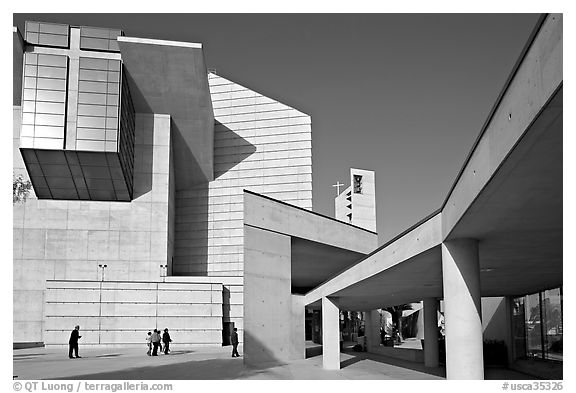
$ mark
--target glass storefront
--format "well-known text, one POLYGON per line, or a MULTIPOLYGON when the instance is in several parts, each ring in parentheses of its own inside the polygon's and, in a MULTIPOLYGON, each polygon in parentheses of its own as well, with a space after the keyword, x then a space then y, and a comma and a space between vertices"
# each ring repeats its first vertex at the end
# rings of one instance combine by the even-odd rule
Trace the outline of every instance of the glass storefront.
POLYGON ((545 359, 559 361, 563 361, 563 338, 562 287, 532 294, 514 299, 512 320, 513 322, 514 342, 516 357, 520 358, 524 357, 545 359))

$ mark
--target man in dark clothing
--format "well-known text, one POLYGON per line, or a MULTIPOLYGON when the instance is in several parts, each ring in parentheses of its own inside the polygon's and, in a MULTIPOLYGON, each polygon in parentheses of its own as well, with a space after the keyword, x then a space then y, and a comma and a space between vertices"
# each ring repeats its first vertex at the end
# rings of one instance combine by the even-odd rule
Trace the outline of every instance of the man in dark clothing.
POLYGON ((162 338, 162 340, 164 344, 164 354, 167 355, 169 351, 169 343, 172 341, 168 332, 168 330, 169 329, 165 328, 162 338))
POLYGON ((160 335, 158 330, 156 329, 155 328, 151 339, 153 347, 152 356, 158 356, 158 348, 160 344, 160 335))
POLYGON ((239 341, 238 339, 237 328, 234 328, 232 333, 231 336, 231 341, 233 346, 232 357, 238 357, 240 356, 237 350, 238 345, 239 341))
POLYGON ((78 324, 75 328, 71 333, 69 341, 69 358, 72 359, 73 357, 73 350, 76 358, 80 358, 80 356, 78 356, 78 339, 83 337, 79 335, 79 330, 80 326, 78 324))

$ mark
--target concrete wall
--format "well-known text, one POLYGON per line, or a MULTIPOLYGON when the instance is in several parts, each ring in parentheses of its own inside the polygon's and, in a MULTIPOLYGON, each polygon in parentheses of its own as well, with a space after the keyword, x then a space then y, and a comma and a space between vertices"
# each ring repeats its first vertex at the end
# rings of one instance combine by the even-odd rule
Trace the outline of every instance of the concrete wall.
POLYGON ((372 231, 376 232, 376 211, 375 188, 375 173, 371 171, 356 169, 350 169, 350 178, 352 193, 351 192, 352 200, 352 224, 372 231), (353 183, 354 175, 362 176, 362 193, 355 193, 354 190, 353 183))
MULTIPOLYGON (((99 264, 108 264, 105 274, 106 280, 139 280, 152 281, 160 278, 160 265, 169 262, 168 216, 169 212, 170 116, 137 114, 136 121, 134 184, 134 200, 130 203, 114 202, 38 200, 32 192, 26 203, 14 204, 13 211, 14 326, 14 342, 43 341, 43 327, 42 316, 44 300, 45 280, 100 280, 99 264)), ((13 160, 14 174, 22 174, 27 178, 26 170, 18 148, 20 117, 20 107, 14 107, 13 160)))
POLYGON ((168 328, 175 347, 194 345, 222 345, 222 285, 206 283, 119 282, 75 281, 66 281, 48 281, 45 297, 45 336, 44 341, 46 345, 58 345, 67 344, 70 332, 77 324, 81 326, 82 345, 124 345, 135 344, 144 347, 147 333, 155 328, 161 329, 168 328))
MULTIPOLYGON (((298 334, 292 319, 293 315, 293 301, 295 306, 301 306, 301 311, 297 313, 303 332, 304 316, 304 309, 302 299, 293 299, 291 293, 291 242, 289 236, 246 226, 244 230, 246 235, 245 250, 246 262, 244 276, 245 290, 244 317, 245 363, 278 362, 305 357, 303 345, 301 355, 297 357, 297 349, 292 346, 300 344, 292 341, 298 334)), ((304 341, 301 336, 302 345, 304 341)))
POLYGON ((176 225, 175 254, 173 272, 177 275, 242 276, 243 266, 243 189, 249 189, 308 209, 312 209, 311 123, 310 116, 221 77, 210 74, 209 80, 214 110, 215 125, 214 130, 214 181, 185 190, 178 190, 176 197, 176 225))

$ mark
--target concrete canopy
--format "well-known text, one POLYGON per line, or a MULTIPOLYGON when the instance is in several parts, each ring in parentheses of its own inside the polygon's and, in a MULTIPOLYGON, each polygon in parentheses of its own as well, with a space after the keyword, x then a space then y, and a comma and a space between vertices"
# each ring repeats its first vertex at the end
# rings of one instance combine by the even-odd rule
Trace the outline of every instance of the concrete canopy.
POLYGON ((183 190, 195 184, 213 180, 213 157, 214 117, 208 82, 207 71, 201 44, 136 38, 120 36, 118 41, 136 112, 145 113, 169 114, 172 119, 172 134, 175 164, 183 169, 176 171, 176 187, 183 190))
POLYGON ((562 285, 562 26, 562 16, 549 15, 537 29, 511 76, 446 201, 438 213, 380 248, 360 262, 306 294, 304 304, 315 305, 325 296, 338 297, 342 308, 357 310, 365 310, 418 301, 428 297, 442 297, 442 257, 439 246, 443 241, 461 238, 479 239, 479 252, 481 296, 523 295, 562 285))

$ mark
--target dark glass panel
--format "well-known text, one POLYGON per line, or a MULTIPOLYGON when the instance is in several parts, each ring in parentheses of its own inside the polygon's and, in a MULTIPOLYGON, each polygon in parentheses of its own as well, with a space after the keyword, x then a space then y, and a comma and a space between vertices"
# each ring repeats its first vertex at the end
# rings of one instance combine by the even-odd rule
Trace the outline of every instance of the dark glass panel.
POLYGON ((52 197, 49 189, 47 188, 43 188, 37 187, 39 188, 34 188, 34 191, 37 197, 41 199, 45 199, 50 198, 52 197))
POLYGON ((63 152, 59 151, 36 151, 36 155, 39 162, 43 164, 67 164, 67 162, 63 152))
POLYGON ((65 79, 67 74, 67 69, 64 67, 39 66, 38 66, 38 76, 41 77, 54 78, 61 79, 65 79))
POLYGON ((70 172, 67 165, 65 164, 42 164, 42 170, 43 172, 45 177, 59 177, 70 176, 70 172))
POLYGON ((79 91, 83 92, 102 93, 106 93, 107 85, 106 83, 100 82, 96 82, 80 81, 79 84, 79 91))
POLYGON ((44 175, 42 170, 40 164, 30 163, 27 164, 27 169, 29 173, 29 175, 33 177, 35 176, 39 177, 43 177, 44 175))
POLYGON ((41 65, 55 66, 66 67, 67 65, 67 56, 61 55, 42 54, 38 54, 38 64, 41 65))
POLYGON ((37 187, 44 188, 48 188, 48 184, 46 182, 44 177, 42 176, 31 176, 31 180, 35 188, 37 187))
POLYGON ((104 189, 90 189, 90 194, 93 200, 115 200, 116 198, 113 190, 111 189, 108 190, 104 189))
POLYGON ((35 32, 27 32, 25 35, 25 41, 31 44, 35 44, 34 45, 38 44, 39 40, 39 33, 35 32))
POLYGON ((40 23, 39 30, 42 33, 48 33, 64 35, 68 35, 69 27, 68 25, 56 24, 40 23))
POLYGON ((542 357, 542 352, 541 317, 539 299, 539 294, 533 294, 525 297, 525 318, 527 342, 527 346, 526 350, 529 357, 542 357))
POLYGON ((75 189, 74 183, 71 177, 58 177, 46 176, 46 180, 49 186, 52 191, 55 189, 75 189))
POLYGON ((41 102, 37 102, 36 105, 36 113, 59 114, 64 114, 65 112, 65 106, 63 103, 41 102))
POLYGON ((51 34, 42 34, 42 32, 39 36, 38 43, 39 45, 43 45, 59 47, 68 47, 68 36, 51 34))
POLYGON ((563 330, 562 295, 559 288, 548 290, 543 293, 542 302, 542 311, 544 326, 545 343, 544 354, 546 359, 561 361, 563 360, 563 330))
POLYGON ((84 175, 85 179, 108 179, 110 178, 110 174, 109 170, 107 166, 83 166, 82 168, 84 175))
POLYGON ((71 173, 73 177, 81 177, 83 178, 84 174, 83 176, 82 168, 78 165, 70 165, 69 168, 71 173))
POLYGON ((106 116, 107 108, 106 106, 98 105, 91 105, 79 104, 78 107, 78 115, 97 116, 101 117, 105 117, 106 116))
POLYGON ((25 26, 25 30, 26 32, 31 31, 38 32, 39 30, 39 23, 37 22, 26 21, 25 26))
POLYGON ((101 50, 105 51, 108 50, 108 39, 93 38, 87 37, 81 37, 80 41, 80 45, 81 49, 86 49, 101 50))
POLYGON ((78 127, 95 128, 105 128, 105 124, 106 120, 105 118, 96 117, 78 116, 77 121, 77 123, 78 127))
POLYGON ((110 35, 110 33, 109 29, 97 28, 81 26, 81 37, 88 37, 103 38, 108 39, 110 35))
POLYGON ((79 93, 78 100, 79 103, 86 104, 106 104, 106 94, 90 93, 79 93))
POLYGON ((81 57, 80 60, 80 68, 83 69, 103 70, 107 70, 108 66, 108 62, 107 59, 102 59, 85 57, 81 57))
POLYGON ((66 80, 64 79, 50 79, 38 78, 37 81, 37 88, 39 89, 50 90, 56 90, 65 91, 66 89, 66 80))
POLYGON ((53 199, 68 200, 73 200, 78 198, 78 196, 77 192, 75 188, 69 188, 65 189, 57 188, 52 188, 51 191, 53 199))
POLYGON ((85 179, 89 190, 92 195, 92 190, 112 190, 113 188, 112 180, 110 179, 104 179, 88 178, 86 177, 85 179))

